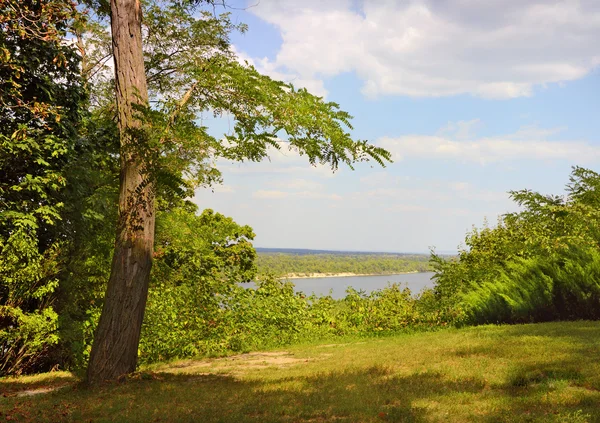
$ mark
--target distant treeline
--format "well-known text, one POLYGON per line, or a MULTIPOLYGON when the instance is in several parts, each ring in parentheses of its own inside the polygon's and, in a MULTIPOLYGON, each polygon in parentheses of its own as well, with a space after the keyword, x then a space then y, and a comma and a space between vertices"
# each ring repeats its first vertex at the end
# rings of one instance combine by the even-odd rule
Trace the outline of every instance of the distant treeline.
POLYGON ((330 250, 301 249, 297 248, 277 248, 255 247, 256 252, 260 254, 264 253, 267 254, 277 254, 300 255, 325 255, 348 256, 354 256, 358 255, 367 256, 386 256, 403 257, 422 256, 423 254, 413 252, 411 253, 386 252, 368 251, 352 251, 330 250))
POLYGON ((286 275, 299 275, 317 273, 343 273, 366 274, 392 274, 408 272, 419 272, 430 271, 429 257, 425 255, 415 255, 348 253, 343 255, 339 253, 331 254, 301 254, 267 253, 259 251, 257 257, 257 265, 260 273, 272 273, 279 276, 286 275))

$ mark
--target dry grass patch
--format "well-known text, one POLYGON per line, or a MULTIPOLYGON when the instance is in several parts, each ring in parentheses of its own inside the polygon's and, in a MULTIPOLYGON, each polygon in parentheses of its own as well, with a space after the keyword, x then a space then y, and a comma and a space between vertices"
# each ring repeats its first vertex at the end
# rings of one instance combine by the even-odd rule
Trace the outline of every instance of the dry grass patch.
MULTIPOLYGON (((209 372, 222 374, 241 375, 252 369, 261 369, 271 367, 276 367, 281 368, 310 362, 308 358, 298 358, 291 353, 286 351, 270 351, 268 352, 259 352, 249 353, 213 359, 193 360, 184 360, 158 366, 153 366, 151 371, 172 374, 192 374, 205 373, 209 372)), ((320 359, 317 357, 309 359, 311 360, 320 359)))

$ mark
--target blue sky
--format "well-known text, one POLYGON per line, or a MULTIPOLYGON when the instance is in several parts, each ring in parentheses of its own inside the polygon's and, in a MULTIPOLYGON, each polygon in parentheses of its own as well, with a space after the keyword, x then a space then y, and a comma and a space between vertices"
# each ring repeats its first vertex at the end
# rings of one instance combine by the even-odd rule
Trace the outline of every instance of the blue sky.
MULTIPOLYGON (((239 0, 232 10, 234 19, 249 24, 249 32, 232 37, 236 52, 263 73, 307 89, 341 105, 354 116, 352 135, 390 149, 395 161, 385 168, 363 164, 354 171, 343 169, 333 174, 325 167, 311 167, 293 152, 273 152, 270 161, 246 164, 218 163, 224 175, 224 185, 198 191, 195 200, 201 208, 213 208, 255 229, 257 246, 374 251, 426 252, 430 246, 442 251, 455 251, 473 225, 481 226, 486 218, 492 225, 500 214, 516 209, 506 191, 527 188, 547 193, 561 194, 573 164, 597 170, 600 159, 600 43, 600 2, 589 0, 546 1, 514 0, 331 1, 251 0, 251 5, 239 0)), ((213 120, 214 133, 227 130, 227 120, 213 120)))

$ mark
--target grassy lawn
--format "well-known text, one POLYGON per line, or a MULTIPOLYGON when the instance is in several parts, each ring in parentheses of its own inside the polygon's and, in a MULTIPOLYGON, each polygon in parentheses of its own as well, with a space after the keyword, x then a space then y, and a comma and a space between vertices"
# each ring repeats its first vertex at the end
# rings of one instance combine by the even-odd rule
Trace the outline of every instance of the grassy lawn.
POLYGON ((600 422, 600 322, 577 322, 511 326, 490 326, 325 345, 293 346, 284 351, 263 352, 210 360, 186 361, 156 366, 121 382, 86 390, 68 372, 0 380, 0 421, 45 422, 387 422, 600 422), (56 386, 61 388, 55 391, 26 396, 22 394, 56 386))

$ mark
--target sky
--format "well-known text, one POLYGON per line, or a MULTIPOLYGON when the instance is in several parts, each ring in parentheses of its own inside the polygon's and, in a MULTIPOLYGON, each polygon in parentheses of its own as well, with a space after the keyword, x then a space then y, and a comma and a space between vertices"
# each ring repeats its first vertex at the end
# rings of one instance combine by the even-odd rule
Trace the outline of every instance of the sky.
MULTIPOLYGON (((217 162, 223 174, 224 185, 198 190, 194 200, 201 209, 211 208, 255 229, 257 247, 328 249, 355 251, 427 252, 432 247, 441 252, 456 252, 473 226, 493 225, 501 214, 518 210, 507 193, 512 190, 530 189, 547 194, 562 194, 573 165, 600 170, 600 2, 596 0, 402 0, 330 1, 304 0, 240 0, 229 2, 234 21, 249 24, 246 34, 233 34, 233 46, 239 57, 271 77, 294 84, 337 104, 353 115, 351 135, 390 150, 395 161, 383 168, 375 164, 361 164, 353 171, 344 167, 334 173, 325 166, 311 167, 305 158, 285 149, 272 152, 270 160, 259 163, 217 162)), ((210 130, 226 132, 231 124, 225 119, 215 119, 210 130)))

